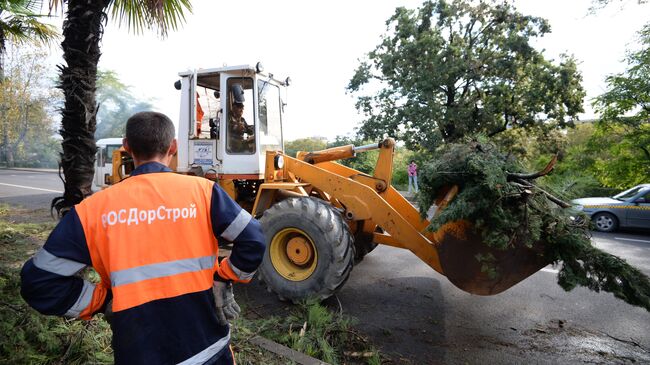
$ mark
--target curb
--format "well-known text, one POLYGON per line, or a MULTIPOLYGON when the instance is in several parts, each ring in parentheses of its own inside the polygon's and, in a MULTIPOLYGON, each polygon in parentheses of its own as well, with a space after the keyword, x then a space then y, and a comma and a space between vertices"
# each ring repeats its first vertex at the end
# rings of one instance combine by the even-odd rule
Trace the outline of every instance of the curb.
POLYGON ((304 354, 260 336, 255 336, 248 341, 253 344, 273 353, 277 355, 281 356, 301 365, 331 365, 327 363, 304 354))

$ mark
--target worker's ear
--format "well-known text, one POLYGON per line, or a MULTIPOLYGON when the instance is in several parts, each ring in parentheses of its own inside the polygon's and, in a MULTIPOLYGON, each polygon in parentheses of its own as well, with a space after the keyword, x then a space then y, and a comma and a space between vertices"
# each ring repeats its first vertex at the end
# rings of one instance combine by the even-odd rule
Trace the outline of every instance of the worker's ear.
POLYGON ((131 150, 129 146, 126 138, 123 138, 122 143, 123 146, 127 153, 131 154, 131 150))
POLYGON ((177 140, 178 139, 174 138, 171 143, 170 147, 168 151, 168 155, 172 156, 176 154, 178 149, 177 140))

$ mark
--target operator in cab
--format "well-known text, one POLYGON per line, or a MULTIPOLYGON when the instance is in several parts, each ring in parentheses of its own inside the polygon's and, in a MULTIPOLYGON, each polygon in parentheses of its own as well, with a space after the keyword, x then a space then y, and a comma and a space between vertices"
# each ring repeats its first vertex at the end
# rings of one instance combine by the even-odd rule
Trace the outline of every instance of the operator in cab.
POLYGON ((249 282, 262 260, 265 249, 265 241, 259 222, 239 206, 215 183, 207 179, 174 173, 168 166, 177 150, 174 127, 170 119, 161 113, 141 112, 132 116, 127 122, 123 146, 132 156, 136 167, 129 178, 89 197, 71 209, 57 225, 42 248, 26 262, 21 272, 21 294, 28 304, 43 314, 88 320, 100 312, 111 323, 115 364, 234 364, 234 356, 230 347, 230 329, 228 321, 237 318, 239 311, 232 289, 232 282, 249 282), (233 242, 233 249, 229 256, 218 262, 218 240, 233 242), (93 283, 78 275, 86 267, 92 267, 100 275, 100 283, 93 283))
POLYGON ((228 152, 233 153, 241 153, 250 154, 255 152, 255 134, 254 126, 248 124, 243 116, 244 110, 244 99, 243 88, 238 83, 233 86, 233 101, 228 123, 228 131, 229 135, 228 140, 228 152))

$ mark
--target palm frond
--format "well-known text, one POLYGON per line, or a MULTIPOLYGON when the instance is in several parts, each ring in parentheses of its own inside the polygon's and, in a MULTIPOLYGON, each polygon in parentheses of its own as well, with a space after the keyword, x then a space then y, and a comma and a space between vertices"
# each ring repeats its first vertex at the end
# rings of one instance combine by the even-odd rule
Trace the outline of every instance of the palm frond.
POLYGON ((48 16, 40 14, 43 3, 42 1, 28 0, 5 0, 0 2, 0 12, 4 13, 0 23, 1 36, 0 43, 0 48, 4 48, 5 41, 9 40, 16 43, 21 43, 29 41, 34 41, 48 44, 59 36, 54 26, 42 23, 39 19, 48 16))
POLYGON ((64 6, 65 0, 49 0, 49 15, 58 13, 59 9, 61 9, 61 13, 63 16, 64 6))
POLYGON ((126 25, 128 30, 132 31, 136 34, 140 34, 146 29, 154 30, 164 38, 167 34, 168 30, 177 30, 181 24, 185 22, 185 12, 192 13, 192 7, 189 0, 114 0, 111 4, 111 16, 117 22, 119 26, 126 25))
POLYGON ((43 1, 35 0, 0 0, 0 11, 4 12, 8 12, 12 14, 20 14, 29 16, 34 15, 40 14, 43 6, 43 1))
POLYGON ((54 41, 58 38, 59 34, 55 26, 43 23, 32 17, 25 19, 24 18, 23 27, 26 33, 31 35, 32 38, 37 40, 44 44, 48 44, 54 41))

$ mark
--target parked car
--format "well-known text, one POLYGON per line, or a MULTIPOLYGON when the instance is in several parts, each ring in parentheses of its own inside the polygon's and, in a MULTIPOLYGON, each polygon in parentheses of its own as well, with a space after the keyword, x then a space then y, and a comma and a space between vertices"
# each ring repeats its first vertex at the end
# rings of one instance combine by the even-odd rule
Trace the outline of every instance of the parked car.
POLYGON ((592 220, 596 230, 603 232, 612 232, 622 227, 650 229, 650 184, 641 184, 611 197, 591 197, 572 200, 575 209, 583 212, 589 216, 592 220))

